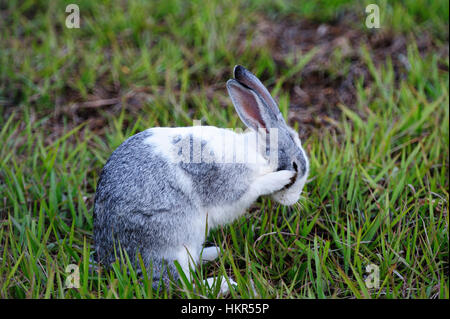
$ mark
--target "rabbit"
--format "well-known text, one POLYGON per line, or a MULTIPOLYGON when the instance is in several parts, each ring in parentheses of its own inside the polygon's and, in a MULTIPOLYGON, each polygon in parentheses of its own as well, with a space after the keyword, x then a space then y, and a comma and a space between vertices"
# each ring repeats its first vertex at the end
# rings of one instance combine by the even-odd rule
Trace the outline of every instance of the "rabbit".
MULTIPOLYGON (((260 196, 269 195, 277 202, 284 205, 292 205, 298 201, 309 172, 309 162, 297 133, 287 125, 275 101, 259 79, 244 67, 236 65, 233 72, 234 78, 227 81, 226 87, 238 115, 248 129, 241 133, 226 129, 208 126, 177 127, 173 128, 159 127, 150 128, 130 137, 113 152, 101 172, 95 195, 93 219, 94 254, 97 262, 103 265, 110 265, 119 255, 119 247, 125 251, 137 269, 141 266, 137 259, 139 253, 145 266, 153 276, 154 284, 162 280, 165 284, 181 278, 173 261, 177 260, 184 274, 189 274, 190 267, 199 263, 216 259, 221 251, 218 247, 203 247, 208 231, 222 225, 228 224, 240 217, 260 196), (273 137, 277 140, 273 147, 267 141, 273 137)), ((224 281, 219 288, 224 294, 230 287, 224 281)), ((207 283, 212 286, 216 278, 208 278, 207 283)), ((237 284, 231 280, 231 285, 237 284)))

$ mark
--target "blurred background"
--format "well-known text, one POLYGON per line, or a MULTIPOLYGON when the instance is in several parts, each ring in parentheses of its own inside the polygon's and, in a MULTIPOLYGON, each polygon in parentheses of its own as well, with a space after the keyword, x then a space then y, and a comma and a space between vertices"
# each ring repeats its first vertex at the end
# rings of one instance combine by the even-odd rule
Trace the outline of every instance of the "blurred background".
POLYGON ((258 288, 259 296, 298 297, 360 297, 369 294, 362 283, 365 264, 373 262, 381 266, 381 278, 387 278, 374 296, 403 297, 448 297, 448 135, 449 5, 447 1, 349 1, 345 0, 301 1, 278 0, 238 1, 234 0, 90 1, 0 0, 0 226, 0 292, 2 297, 48 296, 63 297, 98 296, 88 282, 80 292, 57 289, 57 281, 67 263, 81 264, 91 239, 93 198, 100 170, 113 150, 132 134, 153 126, 191 126, 193 120, 201 119, 203 124, 230 128, 243 127, 226 93, 225 82, 230 78, 235 64, 241 64, 257 75, 276 98, 285 117, 298 132, 311 159, 311 176, 299 218, 291 216, 293 210, 282 208, 282 219, 270 202, 263 200, 252 209, 253 219, 242 219, 231 234, 227 228, 218 236, 234 247, 233 254, 241 257, 238 267, 245 275, 249 258, 260 264, 252 278, 268 289, 258 288), (72 3, 79 6, 80 28, 68 28, 66 6, 72 3), (367 28, 368 4, 379 5, 380 28, 367 28), (278 240, 269 236, 257 241, 260 234, 273 232, 276 224, 277 231, 287 235, 278 240), (264 212, 273 223, 256 218, 264 212), (256 249, 249 255, 244 252, 247 246, 256 249))
MULTIPOLYGON (((67 128, 88 121, 87 126, 99 134, 104 132, 110 114, 117 116, 122 110, 137 117, 162 119, 160 125, 179 125, 193 118, 202 119, 212 125, 224 124, 236 118, 225 112, 230 104, 224 88, 225 81, 232 76, 232 69, 235 64, 242 64, 258 75, 278 99, 290 121, 302 121, 302 131, 327 125, 338 119, 338 103, 353 107, 357 104, 357 89, 369 88, 374 80, 369 69, 386 63, 392 66, 394 81, 385 85, 396 84, 410 75, 411 63, 407 58, 413 54, 424 55, 432 53, 439 59, 439 71, 446 71, 445 59, 448 55, 448 3, 444 1, 377 1, 380 11, 380 29, 367 29, 365 7, 372 2, 339 0, 319 1, 192 1, 165 0, 161 1, 77 1, 80 11, 80 28, 67 29, 65 8, 71 1, 12 1, 1 3, 1 55, 0 92, 1 118, 4 122, 13 111, 29 112, 28 117, 46 118, 41 127, 52 141, 67 128)), ((411 70, 419 75, 422 70, 411 70)))

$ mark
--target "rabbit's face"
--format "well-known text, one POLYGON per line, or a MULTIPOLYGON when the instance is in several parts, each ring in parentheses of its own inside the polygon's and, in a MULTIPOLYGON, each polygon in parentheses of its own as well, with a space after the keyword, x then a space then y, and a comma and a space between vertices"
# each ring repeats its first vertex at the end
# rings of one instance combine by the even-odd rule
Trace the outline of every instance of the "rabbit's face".
POLYGON ((293 205, 299 200, 301 193, 306 182, 309 170, 309 163, 307 157, 297 133, 286 125, 284 131, 280 136, 278 156, 278 166, 277 170, 286 170, 295 171, 296 173, 291 183, 281 190, 273 194, 272 193, 272 198, 276 201, 284 205, 293 205))
POLYGON ((258 132, 261 128, 266 130, 270 135, 274 133, 271 129, 276 129, 276 133, 278 138, 277 150, 278 156, 278 164, 272 168, 278 171, 283 170, 295 171, 296 173, 291 183, 281 190, 271 195, 278 202, 285 205, 292 205, 298 201, 302 190, 307 178, 309 166, 307 158, 300 141, 297 133, 287 125, 281 113, 277 104, 267 89, 256 76, 242 66, 237 65, 234 69, 234 79, 227 80, 227 89, 237 112, 242 121, 250 128, 258 132))

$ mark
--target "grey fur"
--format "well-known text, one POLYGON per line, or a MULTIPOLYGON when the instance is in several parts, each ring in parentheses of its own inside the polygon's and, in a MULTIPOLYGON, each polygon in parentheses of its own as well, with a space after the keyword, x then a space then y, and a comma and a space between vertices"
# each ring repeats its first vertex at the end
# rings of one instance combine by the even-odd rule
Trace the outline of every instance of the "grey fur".
MULTIPOLYGON (((110 265, 119 255, 119 245, 129 256, 132 262, 136 261, 136 253, 139 251, 147 268, 152 262, 154 270, 154 279, 159 280, 162 271, 165 274, 160 251, 176 244, 184 240, 183 235, 189 237, 189 233, 183 232, 190 214, 193 210, 193 205, 189 195, 183 192, 173 181, 174 177, 167 161, 152 151, 152 146, 144 144, 143 140, 152 135, 151 130, 147 130, 129 138, 114 151, 104 167, 98 183, 94 206, 94 238, 97 261, 105 265, 110 265)), ((173 265, 169 264, 171 272, 175 273, 173 265)))
MULTIPOLYGON (((191 153, 190 158, 180 162, 179 165, 182 170, 191 177, 195 195, 196 193, 199 197, 204 206, 215 205, 222 205, 236 201, 247 191, 249 181, 246 177, 249 173, 248 167, 242 163, 220 163, 219 159, 215 158, 213 151, 208 147, 207 142, 203 140, 195 142, 192 134, 188 135, 191 153), (210 158, 210 162, 194 163, 194 142, 202 147, 198 150, 203 154, 209 154, 210 158), (236 183, 236 179, 242 182, 243 183, 236 183), (227 190, 225 193, 223 190, 227 190)), ((196 154, 197 158, 201 158, 201 154, 196 154)))
MULTIPOLYGON (((294 162, 297 166, 297 170, 299 177, 304 176, 308 171, 306 160, 303 153, 296 145, 290 131, 284 127, 280 124, 279 127, 282 128, 278 130, 278 146, 279 144, 278 153, 278 166, 277 170, 294 170, 294 162)), ((284 126, 286 126, 285 122, 284 126)))

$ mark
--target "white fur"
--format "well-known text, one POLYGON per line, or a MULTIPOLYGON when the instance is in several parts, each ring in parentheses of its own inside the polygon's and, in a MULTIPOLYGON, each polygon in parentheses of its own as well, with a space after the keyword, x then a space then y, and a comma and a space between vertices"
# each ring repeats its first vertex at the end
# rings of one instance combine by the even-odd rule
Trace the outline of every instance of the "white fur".
POLYGON ((210 247, 205 247, 202 252, 201 257, 203 262, 207 262, 215 260, 219 256, 220 250, 218 247, 214 246, 210 247))

